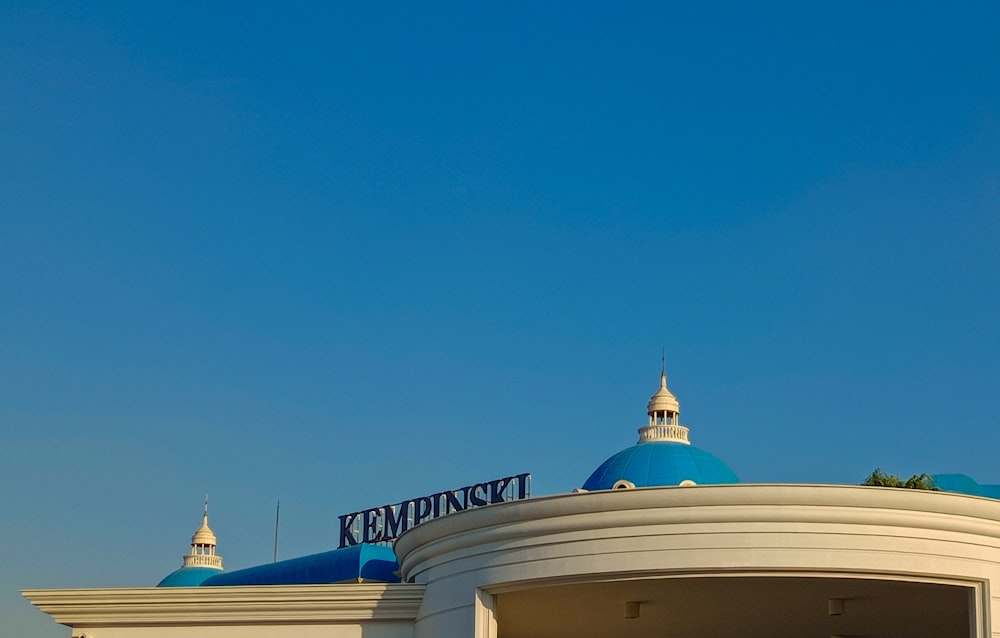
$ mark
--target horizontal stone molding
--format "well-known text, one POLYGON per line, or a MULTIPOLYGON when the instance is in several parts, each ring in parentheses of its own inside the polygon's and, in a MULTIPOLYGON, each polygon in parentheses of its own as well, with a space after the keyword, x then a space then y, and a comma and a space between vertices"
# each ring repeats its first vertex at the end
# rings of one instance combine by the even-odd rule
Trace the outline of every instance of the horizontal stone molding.
POLYGON ((118 626, 224 624, 239 625, 262 624, 312 624, 372 621, 414 621, 424 594, 424 586, 413 584, 363 584, 354 584, 205 587, 80 589, 27 589, 21 593, 41 610, 51 615, 57 622, 78 628, 92 626, 118 626))
MULTIPOLYGON (((577 493, 495 505, 438 519, 407 532, 396 542, 396 551, 406 580, 426 569, 483 553, 508 554, 552 544, 554 549, 542 553, 554 558, 561 542, 615 539, 665 538, 752 531, 825 534, 837 529, 870 530, 872 537, 975 537, 980 544, 1000 550, 1000 501, 951 493, 871 487, 823 485, 722 485, 718 486, 671 487, 577 493)), ((733 550, 743 547, 737 537, 733 537, 733 550)), ((663 541, 668 546, 676 541, 663 541)))

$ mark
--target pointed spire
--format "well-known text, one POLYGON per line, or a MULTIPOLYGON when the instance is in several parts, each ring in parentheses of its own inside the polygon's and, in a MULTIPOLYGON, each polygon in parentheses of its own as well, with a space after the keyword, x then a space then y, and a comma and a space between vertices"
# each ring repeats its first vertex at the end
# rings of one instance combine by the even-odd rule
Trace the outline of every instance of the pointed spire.
POLYGON ((205 530, 211 531, 208 525, 208 514, 209 516, 208 508, 209 502, 208 498, 208 494, 206 492, 204 503, 203 515, 202 524, 198 531, 205 530))
MULTIPOLYGON (((666 391, 667 394, 670 394, 667 385, 667 377, 665 365, 665 347, 661 355, 661 364, 660 387, 660 391, 666 391)), ((656 394, 660 394, 659 392, 656 394)), ((673 396, 672 394, 669 396, 673 396)))

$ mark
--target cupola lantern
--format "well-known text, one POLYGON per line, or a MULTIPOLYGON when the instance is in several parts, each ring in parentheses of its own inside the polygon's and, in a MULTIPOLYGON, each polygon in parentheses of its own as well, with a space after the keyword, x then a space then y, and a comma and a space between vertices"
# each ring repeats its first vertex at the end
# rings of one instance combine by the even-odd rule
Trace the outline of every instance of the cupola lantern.
POLYGON ((648 424, 638 430, 639 436, 638 444, 653 441, 669 441, 690 444, 688 437, 688 428, 680 425, 679 416, 680 405, 677 399, 667 387, 667 378, 664 359, 661 364, 660 386, 656 393, 651 397, 647 405, 648 424))

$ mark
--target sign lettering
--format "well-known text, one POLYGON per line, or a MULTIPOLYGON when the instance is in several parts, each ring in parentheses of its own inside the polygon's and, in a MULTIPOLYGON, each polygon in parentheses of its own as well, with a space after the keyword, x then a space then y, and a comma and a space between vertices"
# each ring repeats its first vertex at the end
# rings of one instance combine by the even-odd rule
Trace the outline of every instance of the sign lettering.
POLYGON ((381 506, 340 516, 340 548, 365 543, 385 543, 390 542, 409 529, 423 522, 457 511, 498 503, 524 499, 530 497, 530 473, 524 473, 403 501, 397 504, 381 506))

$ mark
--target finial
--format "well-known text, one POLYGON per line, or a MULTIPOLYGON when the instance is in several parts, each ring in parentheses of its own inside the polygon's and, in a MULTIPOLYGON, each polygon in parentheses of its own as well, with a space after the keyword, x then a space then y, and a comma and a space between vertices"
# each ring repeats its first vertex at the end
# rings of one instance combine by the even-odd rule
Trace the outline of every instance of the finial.
POLYGON ((663 347, 661 354, 661 388, 666 388, 666 382, 665 359, 665 347, 663 347))
POLYGON ((208 504, 209 502, 208 493, 206 493, 205 498, 204 505, 204 509, 203 516, 207 517, 208 515, 208 504))

